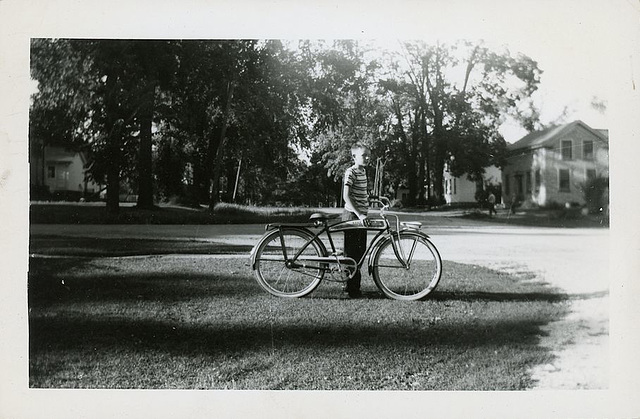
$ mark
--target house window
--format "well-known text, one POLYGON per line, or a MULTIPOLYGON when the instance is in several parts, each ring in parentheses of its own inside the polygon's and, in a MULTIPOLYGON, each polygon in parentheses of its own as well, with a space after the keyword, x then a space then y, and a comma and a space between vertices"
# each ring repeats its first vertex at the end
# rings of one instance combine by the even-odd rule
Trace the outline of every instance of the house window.
POLYGON ((525 177, 525 183, 526 193, 529 194, 532 192, 531 176, 531 172, 526 172, 525 177))
POLYGON ((593 141, 589 140, 585 140, 583 143, 583 158, 586 160, 593 160, 594 156, 594 148, 593 141))
POLYGON ((457 187, 456 178, 453 178, 453 194, 455 195, 457 192, 457 187))
POLYGON ((564 140, 562 141, 561 142, 561 152, 562 160, 572 160, 572 142, 569 140, 564 140))
POLYGON ((55 178, 55 166, 48 166, 48 172, 47 170, 48 176, 48 178, 55 178))
POLYGON ((540 169, 537 169, 535 172, 535 191, 536 193, 539 192, 541 184, 541 174, 540 169))
POLYGON ((505 195, 510 195, 510 177, 509 175, 505 175, 505 195))
POLYGON ((559 172, 559 191, 562 192, 570 192, 570 173, 568 169, 560 169, 559 172))
POLYGON ((594 169, 587 169, 586 172, 586 177, 587 181, 590 181, 596 178, 596 170, 594 169))

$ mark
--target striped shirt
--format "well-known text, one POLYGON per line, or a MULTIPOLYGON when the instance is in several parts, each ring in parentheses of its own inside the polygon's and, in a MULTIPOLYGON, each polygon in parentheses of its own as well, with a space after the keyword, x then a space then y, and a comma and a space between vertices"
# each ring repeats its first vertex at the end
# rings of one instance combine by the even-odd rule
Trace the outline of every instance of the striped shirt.
POLYGON ((351 166, 346 171, 344 177, 344 185, 349 187, 349 195, 353 203, 357 207, 353 208, 345 199, 345 210, 356 213, 356 208, 358 211, 366 215, 368 212, 369 203, 368 205, 367 180, 367 176, 364 168, 359 168, 355 166, 351 166))

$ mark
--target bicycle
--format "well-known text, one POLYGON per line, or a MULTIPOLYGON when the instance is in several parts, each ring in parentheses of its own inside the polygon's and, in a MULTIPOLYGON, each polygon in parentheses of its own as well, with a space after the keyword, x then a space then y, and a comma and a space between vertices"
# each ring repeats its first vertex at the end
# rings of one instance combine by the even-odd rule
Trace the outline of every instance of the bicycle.
POLYGON ((422 223, 413 221, 401 222, 398 216, 385 213, 391 205, 386 197, 370 200, 381 205, 380 218, 361 220, 329 222, 337 217, 319 213, 312 214, 308 223, 292 223, 266 224, 265 233, 251 251, 250 262, 257 281, 265 291, 279 297, 304 297, 316 289, 327 274, 340 277, 337 281, 344 282, 355 274, 356 269, 361 269, 368 255, 368 272, 381 292, 388 298, 410 301, 422 299, 435 289, 442 275, 442 262, 439 252, 427 234, 420 231, 422 223), (354 228, 361 228, 378 232, 369 243, 361 260, 357 261, 338 251, 332 234, 354 228), (330 246, 330 253, 321 238, 324 233, 330 246), (394 228, 388 219, 395 217, 394 228))

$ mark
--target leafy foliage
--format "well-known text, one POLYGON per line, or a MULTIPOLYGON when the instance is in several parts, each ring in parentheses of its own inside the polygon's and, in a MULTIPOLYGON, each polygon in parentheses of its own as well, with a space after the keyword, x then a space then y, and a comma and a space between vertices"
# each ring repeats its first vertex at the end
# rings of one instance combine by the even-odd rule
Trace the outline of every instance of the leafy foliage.
POLYGON ((508 114, 528 128, 536 127, 538 114, 528 99, 539 83, 540 70, 531 58, 491 51, 481 44, 462 43, 429 45, 422 42, 404 42, 400 50, 383 53, 372 43, 343 40, 331 42, 305 40, 295 43, 273 40, 117 40, 35 39, 32 43, 32 77, 40 85, 31 105, 30 136, 31 143, 87 149, 92 155, 91 177, 100 183, 106 183, 108 207, 117 212, 119 191, 124 179, 139 195, 138 206, 149 207, 158 199, 178 199, 196 206, 207 202, 212 209, 219 200, 261 204, 279 202, 291 204, 334 203, 340 200, 339 182, 345 169, 352 163, 348 152, 352 143, 363 142, 371 147, 374 161, 384 164, 385 190, 392 193, 404 186, 409 188, 409 204, 442 201, 442 173, 446 163, 453 175, 467 174, 472 181, 480 178, 488 164, 503 165, 506 145, 497 128, 508 114))
POLYGON ((609 178, 607 177, 598 176, 587 181, 584 186, 584 192, 585 200, 590 214, 599 214, 608 215, 609 197, 609 178))
POLYGON ((405 178, 410 191, 410 200, 414 203, 423 199, 425 193, 441 203, 443 197, 443 171, 446 164, 455 177, 467 173, 471 180, 476 180, 482 176, 485 167, 494 164, 501 167, 505 162, 506 143, 497 130, 503 117, 508 114, 518 115, 521 121, 525 117, 518 113, 518 104, 535 90, 539 81, 539 71, 535 62, 524 55, 514 58, 507 52, 495 53, 480 44, 476 45, 469 43, 427 45, 420 42, 404 44, 401 52, 390 55, 387 78, 380 84, 389 101, 389 107, 393 110, 392 137, 397 144, 396 152, 400 154, 403 165, 394 169, 406 172, 405 178), (426 183, 428 190, 422 188, 426 183))

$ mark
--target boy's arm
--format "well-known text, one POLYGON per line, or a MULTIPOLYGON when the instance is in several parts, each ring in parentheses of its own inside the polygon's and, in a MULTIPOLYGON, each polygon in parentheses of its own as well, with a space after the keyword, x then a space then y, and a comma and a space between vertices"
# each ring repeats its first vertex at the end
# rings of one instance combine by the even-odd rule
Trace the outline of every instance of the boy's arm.
POLYGON ((357 217, 361 220, 363 220, 367 218, 368 217, 364 214, 358 211, 356 206, 352 200, 351 197, 350 190, 350 186, 346 184, 345 184, 343 188, 343 196, 346 204, 348 203, 351 208, 354 208, 355 213, 357 217))

